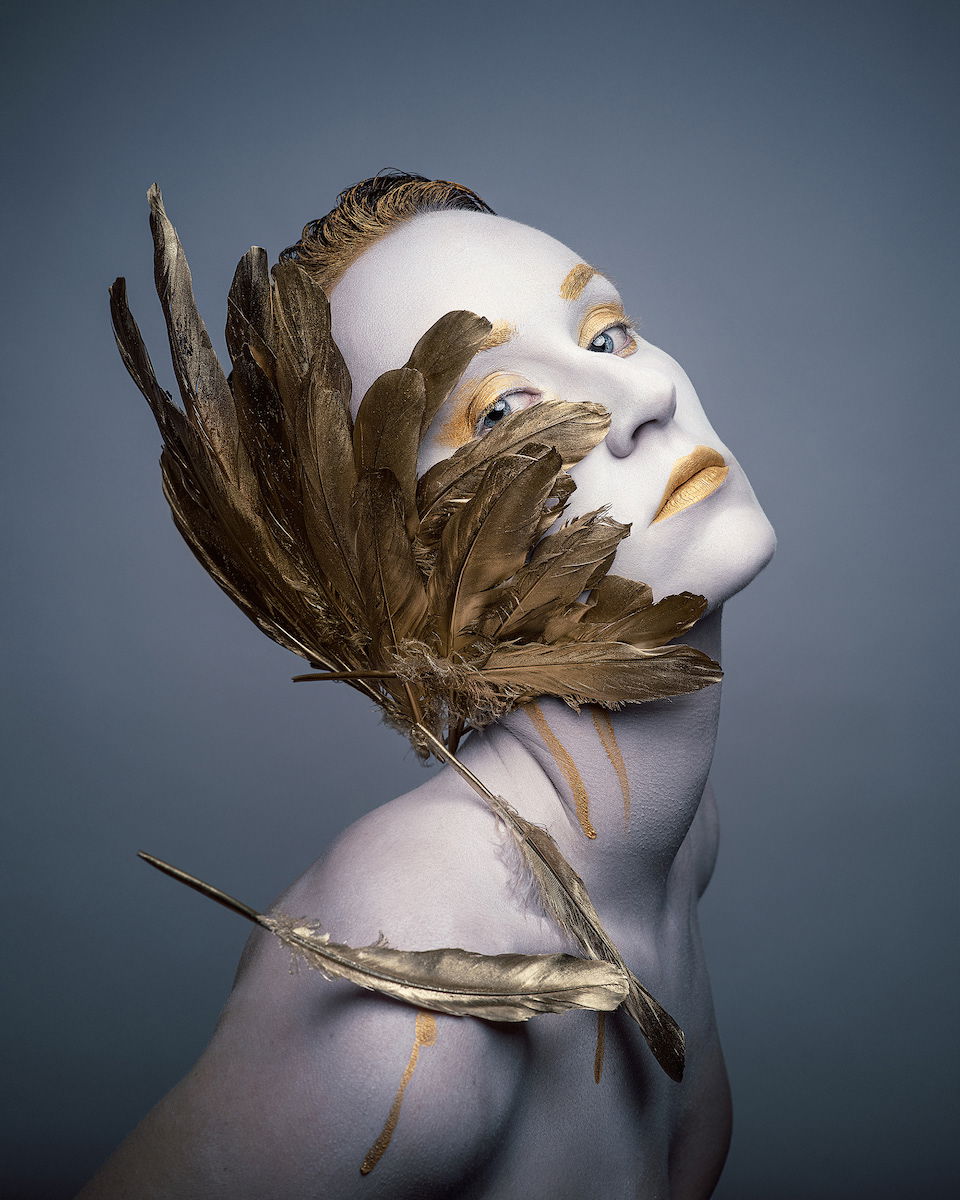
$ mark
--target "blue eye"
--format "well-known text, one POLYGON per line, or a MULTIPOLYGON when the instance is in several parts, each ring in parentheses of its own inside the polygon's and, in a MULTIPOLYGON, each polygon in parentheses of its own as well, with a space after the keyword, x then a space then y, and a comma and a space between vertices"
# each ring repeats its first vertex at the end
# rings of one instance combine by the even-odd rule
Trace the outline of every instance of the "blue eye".
POLYGON ((484 414, 479 423, 479 427, 483 430, 488 430, 492 428, 509 414, 508 397, 500 397, 484 414))
POLYGON ((610 354, 615 352, 615 345, 611 330, 604 330, 595 336, 587 348, 593 352, 610 354))
POLYGON ((493 428, 511 414, 536 403, 541 398, 541 394, 537 389, 526 388, 510 392, 504 393, 484 411, 477 421, 475 428, 477 436, 481 436, 493 428))
POLYGON ((592 352, 604 354, 612 354, 622 357, 627 357, 635 351, 637 346, 629 325, 625 322, 617 322, 596 334, 593 338, 584 348, 592 352))

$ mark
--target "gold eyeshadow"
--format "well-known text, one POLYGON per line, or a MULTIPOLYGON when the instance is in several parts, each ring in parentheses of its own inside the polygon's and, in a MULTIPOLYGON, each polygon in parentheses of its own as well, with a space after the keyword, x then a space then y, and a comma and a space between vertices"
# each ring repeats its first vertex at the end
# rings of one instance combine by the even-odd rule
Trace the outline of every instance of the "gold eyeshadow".
MULTIPOLYGON (((588 347, 597 336, 614 325, 624 326, 628 331, 634 328, 634 323, 628 316, 619 302, 608 302, 592 307, 582 318, 578 334, 578 344, 583 348, 588 347)), ((618 352, 618 356, 627 357, 636 351, 638 345, 632 335, 626 346, 618 352)))
POLYGON ((476 437, 476 424, 485 410, 495 403, 503 392, 518 389, 537 390, 525 377, 511 372, 495 371, 483 377, 465 381, 458 387, 451 400, 454 411, 437 435, 437 444, 447 447, 458 447, 476 437))

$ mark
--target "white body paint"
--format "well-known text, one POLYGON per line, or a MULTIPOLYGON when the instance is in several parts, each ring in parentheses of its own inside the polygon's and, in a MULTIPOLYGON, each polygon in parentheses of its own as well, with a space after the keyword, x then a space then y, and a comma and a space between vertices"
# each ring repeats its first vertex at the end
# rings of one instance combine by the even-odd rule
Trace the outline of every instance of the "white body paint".
MULTIPOLYGON (((629 777, 632 812, 625 822, 621 785, 588 715, 545 700, 541 709, 585 778, 597 839, 586 840, 575 817, 570 787, 522 710, 466 742, 461 756, 492 789, 505 795, 524 815, 547 826, 587 885, 603 920, 634 972, 686 1030, 687 1070, 681 1085, 666 1079, 633 1024, 619 1013, 607 1018, 605 1070, 599 1086, 592 1077, 597 1019, 590 1014, 542 1017, 517 1027, 439 1016, 437 1044, 422 1049, 391 1145, 372 1173, 361 1178, 358 1165, 382 1128, 413 1043, 414 1015, 407 1007, 306 972, 289 975, 287 953, 265 934, 252 938, 215 1038, 193 1071, 144 1121, 82 1194, 86 1200, 124 1196, 296 1200, 319 1196, 547 1200, 706 1200, 720 1174, 730 1134, 729 1096, 697 924, 697 902, 712 873, 717 841, 716 808, 707 781, 716 736, 720 686, 690 696, 626 709, 612 718, 629 777)), ((355 402, 380 372, 403 363, 420 334, 447 310, 467 308, 516 327, 509 343, 483 352, 466 376, 500 370, 523 374, 535 388, 571 400, 598 400, 612 411, 608 439, 575 468, 574 513, 610 503, 614 517, 634 524, 613 569, 649 583, 657 597, 684 589, 707 595, 712 611, 687 639, 719 659, 721 604, 752 579, 774 553, 774 536, 739 465, 712 429, 688 378, 670 356, 641 339, 630 358, 593 353, 576 344, 579 318, 590 306, 618 297, 610 282, 595 275, 578 301, 560 299, 559 284, 578 257, 539 231, 485 214, 450 212, 421 215, 366 250, 332 291, 334 332, 355 382, 355 402), (650 527, 674 461, 702 443, 722 452, 731 473, 712 496, 650 527)), ((448 768, 356 823, 279 903, 288 912, 320 918, 335 939, 364 945, 383 931, 393 945, 417 950, 453 944, 488 953, 574 949, 537 907, 511 849, 483 806, 448 768)), ((436 440, 449 413, 440 412, 420 467, 449 454, 436 440)))

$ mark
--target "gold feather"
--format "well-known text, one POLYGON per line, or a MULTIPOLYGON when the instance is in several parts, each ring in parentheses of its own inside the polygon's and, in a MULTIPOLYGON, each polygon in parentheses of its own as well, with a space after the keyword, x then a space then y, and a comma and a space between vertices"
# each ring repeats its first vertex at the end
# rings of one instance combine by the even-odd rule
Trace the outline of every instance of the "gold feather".
POLYGON ((139 858, 272 933, 301 960, 330 979, 341 979, 421 1008, 456 1016, 471 1016, 493 1021, 525 1021, 536 1015, 582 1009, 613 1011, 626 999, 628 988, 626 973, 619 967, 606 962, 584 960, 564 954, 536 955, 484 955, 452 947, 419 952, 394 949, 383 943, 357 948, 334 942, 312 920, 292 918, 283 914, 263 914, 205 882, 141 850, 139 858))
POLYGON ((424 379, 425 391, 425 404, 421 419, 420 434, 425 435, 440 408, 447 398, 460 376, 475 356, 485 345, 492 326, 487 318, 465 311, 454 311, 444 315, 419 339, 406 364, 408 368, 417 370, 424 379))
POLYGON ((579 517, 546 536, 536 545, 528 562, 522 566, 509 586, 513 602, 505 619, 496 631, 499 639, 519 637, 540 638, 547 619, 558 607, 573 604, 584 591, 591 590, 598 575, 602 578, 611 565, 618 543, 629 534, 630 527, 610 519, 600 510, 579 517))
POLYGON ((544 450, 535 456, 508 455, 492 460, 474 495, 450 517, 444 528, 428 588, 432 615, 436 625, 441 652, 448 655, 463 650, 478 619, 488 606, 494 587, 523 568, 546 501, 561 465, 556 450, 544 450))
POLYGON ((575 707, 586 702, 615 708, 625 703, 640 702, 697 691, 720 678, 718 667, 706 654, 690 646, 643 649, 621 642, 585 641, 554 645, 533 643, 498 647, 490 654, 480 672, 486 682, 517 690, 517 701, 522 702, 540 695, 558 696, 575 707))
POLYGON ((403 499, 397 479, 389 469, 362 471, 354 491, 354 518, 357 531, 357 558, 359 575, 366 596, 372 660, 375 665, 383 666, 391 659, 396 647, 406 638, 415 636, 427 609, 427 596, 405 528, 403 499))
POLYGON ((577 640, 620 641, 642 648, 653 648, 662 646, 687 632, 702 616, 706 609, 706 598, 687 592, 669 596, 654 604, 649 586, 607 574, 597 584, 593 591, 590 603, 555 613, 547 628, 544 640, 553 641, 577 640))
MULTIPOLYGON (((610 415, 601 405, 590 403, 570 403, 552 399, 548 399, 514 414, 483 437, 466 444, 450 457, 435 464, 419 480, 416 491, 420 520, 419 541, 424 545, 432 544, 449 511, 472 495, 490 464, 501 456, 523 452, 530 445, 544 445, 557 450, 564 466, 574 465, 603 440, 609 428, 610 415)), ((573 481, 564 475, 564 486, 568 495, 573 489, 573 481)), ((553 511, 554 520, 559 517, 561 508, 553 511)))
POLYGON ((353 448, 358 470, 385 468, 391 471, 401 487, 406 528, 411 538, 416 534, 418 525, 416 503, 417 460, 420 442, 420 421, 426 405, 425 378, 415 369, 406 367, 385 374, 377 379, 367 391, 358 409, 353 435, 353 448))

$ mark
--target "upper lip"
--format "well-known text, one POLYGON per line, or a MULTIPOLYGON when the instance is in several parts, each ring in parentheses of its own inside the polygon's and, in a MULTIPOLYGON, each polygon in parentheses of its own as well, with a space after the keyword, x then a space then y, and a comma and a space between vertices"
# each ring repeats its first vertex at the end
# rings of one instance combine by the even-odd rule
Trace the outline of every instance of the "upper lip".
POLYGON ((706 467, 715 466, 726 466, 725 458, 716 450, 704 445, 698 445, 689 453, 675 461, 654 518, 655 521, 672 494, 680 487, 706 467))

